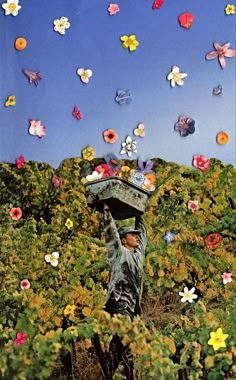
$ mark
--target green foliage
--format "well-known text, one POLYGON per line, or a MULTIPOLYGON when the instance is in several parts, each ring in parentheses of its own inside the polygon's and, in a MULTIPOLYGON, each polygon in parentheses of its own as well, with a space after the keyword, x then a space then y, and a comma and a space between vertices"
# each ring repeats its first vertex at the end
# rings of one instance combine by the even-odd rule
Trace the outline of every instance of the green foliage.
MULTIPOLYGON (((134 358, 136 372, 140 379, 178 379, 182 371, 188 379, 222 379, 236 375, 235 287, 236 265, 235 259, 236 243, 235 229, 236 211, 236 171, 231 165, 227 166, 213 158, 209 169, 206 173, 153 158, 154 169, 157 173, 156 189, 149 200, 145 214, 149 236, 144 273, 144 316, 131 321, 128 317, 120 316, 111 317, 102 311, 109 281, 109 267, 107 262, 101 215, 87 207, 82 177, 88 163, 80 159, 63 160, 57 171, 45 163, 26 162, 22 169, 17 169, 15 165, 4 163, 0 164, 0 287, 1 291, 0 314, 0 379, 31 380, 52 379, 52 373, 60 355, 70 351, 72 342, 81 342, 87 350, 91 350, 93 334, 98 333, 104 350, 108 348, 112 335, 116 332, 121 336, 124 344, 129 346, 134 358), (216 351, 207 343, 211 333, 219 327, 227 334, 226 347, 216 351), (181 303, 179 293, 186 286, 190 288, 195 286, 198 299, 191 304, 181 303), (223 239, 222 244, 215 249, 208 248, 204 238, 211 233, 219 233, 223 239), (59 252, 58 266, 54 267, 45 261, 45 255, 59 252), (162 307, 170 298, 174 300, 165 321, 161 319, 162 307), (12 207, 21 207, 23 215, 19 220, 11 220, 10 211, 12 207), (27 334, 26 342, 18 346, 14 342, 18 332, 27 334), (175 232, 176 238, 167 245, 163 238, 167 231, 175 232), (198 201, 199 209, 193 212, 187 208, 189 199, 198 201), (231 272, 233 281, 224 285, 221 276, 225 272, 231 272), (53 174, 62 179, 62 187, 55 187, 52 182, 53 174), (30 289, 21 289, 21 282, 25 278, 31 283, 30 289), (68 306, 76 305, 75 312, 65 313, 68 306), (74 225, 68 229, 65 224, 68 218, 74 225)), ((102 161, 95 160, 88 164, 93 167, 102 161)))

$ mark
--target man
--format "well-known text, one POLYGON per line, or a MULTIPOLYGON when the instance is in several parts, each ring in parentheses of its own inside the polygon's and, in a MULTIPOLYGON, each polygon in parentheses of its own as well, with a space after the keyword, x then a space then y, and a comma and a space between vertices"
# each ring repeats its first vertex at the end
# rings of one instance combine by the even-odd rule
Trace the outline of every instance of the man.
POLYGON ((126 226, 117 229, 108 206, 104 203, 104 226, 108 258, 111 268, 111 275, 106 302, 105 308, 111 315, 120 313, 129 315, 132 319, 136 315, 141 315, 141 301, 143 285, 143 267, 147 237, 146 236, 146 228, 144 218, 143 216, 136 217, 135 226, 136 227, 126 226))

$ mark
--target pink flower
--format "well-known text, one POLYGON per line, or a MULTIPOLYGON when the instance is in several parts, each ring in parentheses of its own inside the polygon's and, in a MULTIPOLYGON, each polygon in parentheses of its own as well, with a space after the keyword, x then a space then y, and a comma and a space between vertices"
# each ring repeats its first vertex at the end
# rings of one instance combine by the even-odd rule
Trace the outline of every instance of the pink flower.
POLYGON ((54 174, 53 174, 52 178, 52 182, 54 186, 55 187, 59 187, 60 189, 63 185, 62 184, 62 178, 57 176, 54 174))
POLYGON ((16 208, 12 208, 10 211, 10 216, 12 219, 13 220, 18 221, 22 216, 22 212, 21 208, 17 207, 16 208))
POLYGON ((14 344, 19 345, 20 345, 26 342, 27 334, 28 333, 19 333, 21 332, 17 333, 16 339, 14 340, 14 344))
POLYGON ((228 284, 226 283, 232 282, 232 277, 231 279, 232 273, 228 273, 224 272, 221 277, 222 277, 223 281, 223 284, 228 284))
POLYGON ((190 200, 188 203, 188 209, 192 211, 193 212, 199 209, 198 201, 196 201, 190 200))
POLYGON ((118 4, 116 4, 110 3, 108 9, 108 11, 110 15, 114 15, 118 12, 120 11, 118 4))
POLYGON ((21 169, 24 165, 25 161, 24 156, 22 156, 17 159, 16 160, 16 164, 18 169, 21 169))
POLYGON ((151 181, 147 178, 146 178, 143 185, 143 188, 148 191, 154 191, 155 189, 155 185, 151 183, 151 181))
POLYGON ((199 156, 194 156, 193 159, 193 166, 203 171, 205 171, 210 167, 210 163, 208 159, 205 156, 201 155, 197 155, 199 156))
POLYGON ((110 166, 107 164, 103 164, 96 166, 94 170, 99 173, 102 173, 102 178, 106 178, 110 176, 111 176, 110 170, 110 166))
POLYGON ((213 44, 216 50, 216 51, 209 52, 206 56, 206 59, 209 60, 213 59, 217 57, 218 57, 219 63, 222 68, 223 70, 226 66, 225 57, 232 57, 236 56, 236 50, 230 49, 229 48, 230 44, 229 42, 225 44, 222 46, 220 46, 218 42, 214 42, 213 44))
POLYGON ((20 286, 22 290, 29 289, 31 285, 29 281, 26 279, 25 279, 20 282, 20 286))
POLYGON ((45 132, 46 128, 46 127, 42 125, 41 126, 41 122, 39 119, 38 121, 34 120, 31 119, 30 122, 29 133, 32 135, 36 135, 40 138, 41 138, 47 133, 45 132))

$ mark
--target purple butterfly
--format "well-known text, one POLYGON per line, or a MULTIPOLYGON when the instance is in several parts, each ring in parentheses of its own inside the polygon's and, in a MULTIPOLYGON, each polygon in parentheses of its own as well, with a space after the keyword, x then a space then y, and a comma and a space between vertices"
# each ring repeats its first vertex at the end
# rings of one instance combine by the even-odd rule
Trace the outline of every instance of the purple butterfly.
POLYGON ((147 161, 145 165, 144 164, 144 163, 139 157, 138 162, 138 168, 136 172, 139 173, 141 173, 145 175, 145 174, 150 173, 156 174, 155 173, 152 169, 153 165, 153 162, 150 160, 147 161))
POLYGON ((24 69, 22 70, 24 74, 28 77, 29 81, 29 83, 34 83, 35 87, 36 85, 37 87, 39 80, 43 79, 39 76, 39 72, 35 71, 33 71, 26 69, 24 69))

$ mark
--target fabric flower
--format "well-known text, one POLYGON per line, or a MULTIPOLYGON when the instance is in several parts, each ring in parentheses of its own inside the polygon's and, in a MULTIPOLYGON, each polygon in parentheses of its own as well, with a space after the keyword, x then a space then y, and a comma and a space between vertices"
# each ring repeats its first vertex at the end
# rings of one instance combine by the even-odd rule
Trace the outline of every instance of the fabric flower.
POLYGON ((26 279, 25 279, 21 281, 20 284, 21 289, 24 290, 29 289, 31 285, 29 281, 26 279))
POLYGON ((184 292, 179 292, 179 294, 182 298, 181 297, 181 302, 186 302, 186 301, 190 303, 192 303, 194 299, 197 299, 198 297, 195 293, 194 295, 195 289, 195 287, 192 287, 189 291, 188 287, 184 287, 184 292))
POLYGON ((218 144, 223 145, 227 144, 229 140, 229 135, 225 132, 222 131, 218 133, 216 137, 216 140, 218 144))
POLYGON ((70 219, 68 217, 65 223, 65 227, 66 225, 67 229, 72 229, 73 227, 73 221, 70 219))
POLYGON ((120 154, 124 154, 126 153, 129 157, 133 154, 131 153, 137 153, 136 142, 135 140, 131 140, 133 139, 129 136, 127 136, 125 142, 122 142, 122 148, 120 152, 120 154))
POLYGON ((188 203, 188 209, 192 211, 193 212, 199 209, 198 201, 196 200, 197 201, 191 200, 189 200, 188 203))
POLYGON ((18 11, 22 8, 21 7, 18 0, 7 0, 7 2, 2 4, 2 8, 5 10, 5 15, 9 15, 16 16, 18 15, 18 11))
POLYGON ((103 164, 96 166, 94 170, 97 172, 102 174, 102 178, 106 178, 110 176, 111 175, 110 172, 110 166, 107 164, 103 164))
POLYGON ((211 233, 206 236, 204 240, 207 247, 212 250, 217 248, 222 244, 223 240, 222 236, 218 233, 211 233))
POLYGON ((118 11, 119 13, 120 9, 118 5, 119 4, 110 3, 108 9, 108 11, 110 15, 115 15, 118 11))
POLYGON ((100 173, 94 170, 91 175, 87 175, 86 178, 87 181, 89 182, 98 180, 102 178, 103 174, 102 172, 100 173))
POLYGON ((54 22, 54 31, 55 31, 61 34, 62 35, 64 35, 66 31, 66 28, 67 30, 70 26, 70 23, 68 22, 68 18, 63 16, 59 19, 54 19, 53 24, 54 22))
POLYGON ((54 267, 56 267, 58 264, 59 253, 58 252, 54 252, 51 254, 46 254, 45 256, 45 260, 46 262, 51 264, 54 267))
POLYGON ((41 126, 41 122, 39 119, 38 121, 31 119, 30 122, 29 132, 31 135, 35 135, 41 138, 46 135, 46 127, 42 125, 41 126))
POLYGON ((139 43, 136 39, 136 36, 133 34, 129 36, 125 35, 121 36, 120 39, 123 42, 122 45, 123 48, 127 48, 131 51, 137 50, 136 49, 138 45, 139 47, 139 43))
POLYGON ((104 139, 106 142, 111 144, 115 142, 117 140, 118 136, 118 135, 113 129, 109 129, 105 131, 104 131, 103 135, 104 139))
POLYGON ((219 328, 215 331, 217 332, 210 332, 210 338, 208 341, 208 345, 212 345, 214 350, 217 350, 222 347, 222 348, 226 347, 225 341, 228 337, 229 336, 228 334, 224 334, 222 329, 220 328, 219 328))
POLYGON ((186 73, 180 73, 180 71, 179 67, 175 66, 172 66, 172 71, 168 74, 167 79, 169 80, 172 87, 175 87, 176 84, 180 86, 182 86, 184 83, 183 78, 187 77, 188 74, 186 73))
POLYGON ((57 176, 54 174, 53 174, 52 178, 52 182, 54 186, 55 187, 59 187, 60 189, 63 185, 62 182, 62 178, 57 176))
POLYGON ((217 57, 218 57, 219 63, 223 70, 226 66, 225 57, 231 58, 232 57, 236 56, 236 50, 230 49, 229 48, 230 44, 229 42, 225 44, 222 47, 218 42, 214 42, 213 45, 214 46, 216 51, 214 51, 207 53, 206 58, 207 60, 211 60, 217 57))
POLYGON ((70 305, 68 304, 64 310, 64 314, 65 316, 70 315, 74 315, 74 314, 76 307, 75 305, 70 305))
POLYGON ((90 76, 91 78, 93 71, 89 69, 79 68, 77 70, 77 74, 79 75, 82 82, 87 84, 89 81, 90 76))
POLYGON ((155 190, 155 186, 147 177, 144 182, 143 187, 146 191, 150 191, 150 192, 155 190))
POLYGON ((90 146, 87 147, 82 150, 82 155, 83 159, 90 161, 94 159, 95 154, 95 150, 90 146))
POLYGON ((193 166, 203 171, 208 171, 206 170, 210 167, 210 163, 209 161, 205 156, 201 155, 198 155, 193 157, 193 166))
POLYGON ((135 136, 144 137, 145 135, 145 130, 144 132, 145 127, 144 124, 140 123, 141 124, 138 124, 137 128, 135 128, 133 132, 135 136))
POLYGON ((5 101, 4 105, 7 107, 11 106, 15 106, 16 102, 15 97, 14 95, 10 95, 9 97, 8 95, 8 99, 5 101))
POLYGON ((177 131, 179 131, 180 135, 184 137, 194 133, 195 131, 195 122, 192 118, 185 116, 180 116, 177 123, 175 124, 174 129, 177 131))
POLYGON ((39 80, 43 79, 39 76, 39 72, 35 71, 33 71, 26 69, 24 69, 22 70, 24 74, 28 77, 29 81, 29 83, 34 83, 35 87, 36 85, 37 87, 39 80))
POLYGON ((14 343, 16 345, 20 345, 26 342, 27 336, 29 334, 25 333, 22 333, 18 332, 16 336, 16 340, 15 338, 14 343))
POLYGON ((163 0, 154 0, 153 5, 152 3, 152 8, 155 9, 160 9, 164 2, 163 0))
POLYGON ((18 221, 22 216, 22 212, 21 208, 17 207, 16 208, 12 208, 10 211, 10 216, 12 219, 13 220, 18 221))
POLYGON ((115 100, 119 105, 128 104, 132 101, 131 94, 130 96, 130 92, 131 91, 127 90, 118 89, 116 95, 115 100))
POLYGON ((235 14, 235 5, 233 4, 227 4, 226 8, 225 6, 225 11, 226 15, 231 15, 235 14))
POLYGON ((176 234, 169 231, 167 231, 164 236, 164 239, 167 244, 169 244, 175 239, 176 235, 176 234))
POLYGON ((225 272, 221 275, 223 282, 223 284, 228 284, 226 283, 232 282, 232 277, 231 279, 232 273, 225 272))
POLYGON ((178 20, 181 26, 187 29, 189 29, 191 27, 193 20, 194 22, 194 17, 191 13, 187 12, 182 14, 178 17, 178 20))
POLYGON ((25 160, 24 156, 20 156, 17 160, 16 158, 16 165, 18 169, 20 169, 24 166, 25 160))

